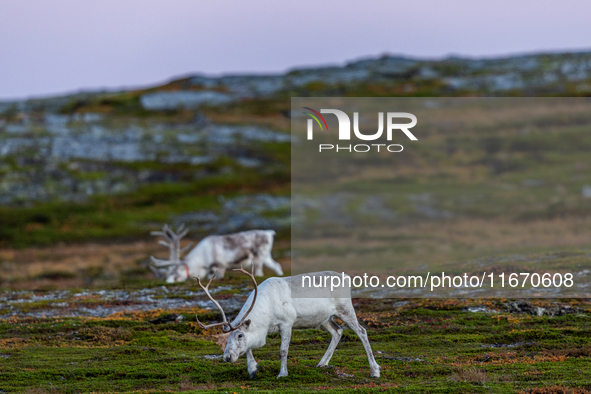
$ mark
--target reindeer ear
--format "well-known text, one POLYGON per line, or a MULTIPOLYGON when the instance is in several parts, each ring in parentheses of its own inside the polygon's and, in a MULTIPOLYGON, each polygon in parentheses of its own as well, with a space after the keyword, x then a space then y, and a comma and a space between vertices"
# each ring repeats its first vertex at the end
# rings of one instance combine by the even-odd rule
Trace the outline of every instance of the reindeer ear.
POLYGON ((249 319, 245 321, 242 326, 246 329, 248 329, 250 325, 251 321, 250 319, 249 319))

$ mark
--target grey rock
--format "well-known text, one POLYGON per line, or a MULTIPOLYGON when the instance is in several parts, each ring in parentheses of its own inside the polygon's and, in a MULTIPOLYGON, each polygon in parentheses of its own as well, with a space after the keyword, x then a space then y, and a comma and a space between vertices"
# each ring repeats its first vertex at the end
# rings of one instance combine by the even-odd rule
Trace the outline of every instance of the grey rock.
POLYGON ((518 343, 504 344, 484 344, 479 347, 482 348, 494 348, 492 349, 499 348, 514 348, 523 346, 529 344, 528 342, 516 342, 518 343))
POLYGON ((192 85, 208 89, 219 87, 225 87, 234 95, 241 98, 262 97, 272 96, 279 91, 284 88, 283 76, 279 75, 228 75, 218 78, 214 78, 202 76, 195 76, 190 79, 192 85))
POLYGON ((30 127, 26 125, 22 124, 7 124, 5 127, 5 131, 8 133, 15 134, 19 134, 26 133, 30 131, 30 127))
POLYGON ((523 313, 536 316, 548 316, 552 317, 557 316, 562 316, 570 314, 579 314, 585 312, 581 308, 573 307, 564 304, 554 303, 551 307, 547 308, 532 305, 531 303, 524 301, 512 301, 504 304, 502 308, 503 311, 511 313, 523 313))
POLYGON ((238 157, 234 160, 242 166, 252 168, 260 166, 262 163, 261 161, 256 159, 245 157, 238 157))
POLYGON ((238 126, 212 125, 205 130, 205 137, 207 141, 217 144, 233 144, 241 140, 250 141, 275 142, 291 142, 291 135, 282 133, 275 132, 270 130, 255 126, 238 126))
POLYGON ((82 116, 82 121, 86 123, 91 123, 98 122, 104 119, 104 115, 96 113, 84 113, 82 116))
POLYGON ((176 139, 177 137, 178 142, 192 144, 197 142, 201 140, 200 136, 196 134, 177 134, 176 139))
POLYGON ((59 137, 52 140, 51 155, 55 157, 64 158, 80 158, 107 161, 117 160, 131 162, 145 160, 147 159, 146 155, 142 154, 139 144, 135 142, 122 141, 118 139, 107 140, 90 135, 87 135, 76 138, 59 137))
POLYGON ((214 159, 210 156, 194 156, 190 158, 190 163, 194 165, 207 164, 212 162, 213 160, 214 159))
POLYGON ((62 134, 66 134, 70 131, 67 127, 68 122, 70 121, 70 117, 66 115, 46 114, 45 119, 45 126, 47 130, 51 133, 62 134))
POLYGON ((481 306, 474 306, 470 307, 467 307, 465 310, 472 313, 482 313, 495 312, 493 311, 487 307, 481 306))
POLYGON ((229 103, 234 100, 233 96, 228 94, 214 91, 178 91, 176 92, 165 92, 151 93, 141 96, 140 101, 144 109, 149 110, 171 110, 181 108, 187 108, 192 109, 197 108, 203 105, 217 105, 229 103))
POLYGON ((203 357, 204 359, 213 360, 218 360, 222 359, 223 355, 219 354, 220 355, 204 355, 203 357))
POLYGON ((22 138, 8 138, 4 139, 0 145, 0 156, 4 156, 12 154, 17 154, 23 149, 32 147, 36 146, 39 142, 32 139, 22 138))

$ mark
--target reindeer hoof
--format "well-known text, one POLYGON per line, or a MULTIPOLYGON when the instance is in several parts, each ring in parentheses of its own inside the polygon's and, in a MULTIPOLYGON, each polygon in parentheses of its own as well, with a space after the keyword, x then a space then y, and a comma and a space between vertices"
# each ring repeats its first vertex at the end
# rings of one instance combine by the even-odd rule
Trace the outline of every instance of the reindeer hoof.
POLYGON ((287 371, 286 373, 281 373, 277 376, 278 380, 279 378, 288 376, 288 375, 287 371))
POLYGON ((257 374, 258 370, 258 369, 256 370, 249 375, 251 380, 255 378, 257 374))

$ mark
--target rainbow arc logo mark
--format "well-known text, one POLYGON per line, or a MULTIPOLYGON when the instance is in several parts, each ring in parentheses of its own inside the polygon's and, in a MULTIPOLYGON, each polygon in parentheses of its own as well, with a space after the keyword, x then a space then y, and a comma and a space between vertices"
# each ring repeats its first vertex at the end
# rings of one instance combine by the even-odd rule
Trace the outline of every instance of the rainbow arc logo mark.
POLYGON ((327 131, 328 131, 328 127, 326 122, 323 116, 318 112, 308 107, 301 107, 303 108, 313 112, 314 114, 307 112, 303 112, 306 114, 310 116, 317 122, 321 129, 322 130, 324 129, 318 118, 318 117, 321 119, 325 126, 327 131), (317 116, 313 115, 316 114, 317 116))

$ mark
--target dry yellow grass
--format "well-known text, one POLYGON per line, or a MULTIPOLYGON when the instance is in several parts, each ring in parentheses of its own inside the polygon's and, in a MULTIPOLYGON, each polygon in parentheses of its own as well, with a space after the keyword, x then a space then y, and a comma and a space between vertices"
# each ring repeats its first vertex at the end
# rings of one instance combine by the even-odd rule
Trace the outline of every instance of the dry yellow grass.
MULTIPOLYGON (((43 288, 49 286, 59 288, 116 285, 121 281, 123 275, 139 278, 151 279, 155 277, 147 266, 150 254, 160 258, 168 258, 167 250, 155 242, 143 241, 109 244, 92 243, 68 245, 58 245, 50 247, 36 247, 24 249, 0 249, 0 283, 8 284, 14 289, 26 289, 43 288)), ((285 269, 289 273, 290 259, 278 259, 285 269)), ((279 247, 286 247, 285 242, 276 242, 279 247)), ((188 244, 191 240, 183 240, 182 246, 188 244)))
MULTIPOLYGON (((166 252, 157 244, 141 241, 128 243, 116 244, 104 244, 92 243, 76 245, 59 245, 45 248, 9 249, 0 249, 0 262, 1 272, 0 277, 2 281, 11 283, 12 287, 24 289, 54 285, 73 287, 88 285, 88 281, 83 278, 96 272, 101 274, 96 283, 117 281, 123 271, 137 269, 139 274, 143 262, 152 254, 166 258, 166 252), (58 273, 56 278, 51 279, 51 273, 58 273), (42 276, 49 274, 47 278, 42 276)), ((146 268, 146 275, 151 275, 146 268)))

